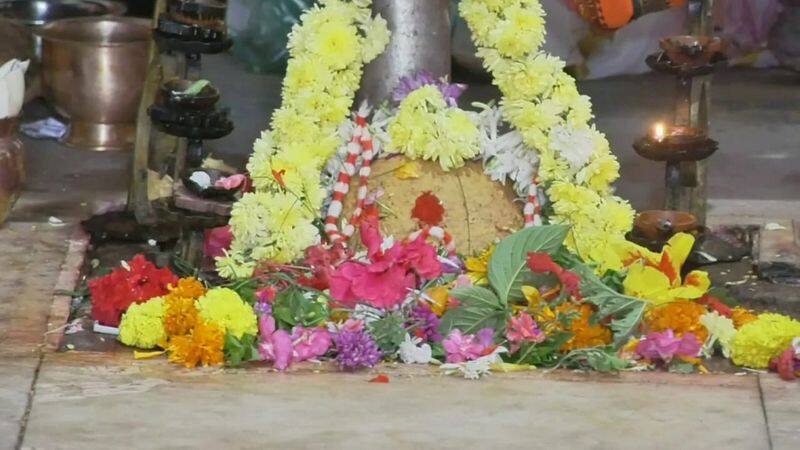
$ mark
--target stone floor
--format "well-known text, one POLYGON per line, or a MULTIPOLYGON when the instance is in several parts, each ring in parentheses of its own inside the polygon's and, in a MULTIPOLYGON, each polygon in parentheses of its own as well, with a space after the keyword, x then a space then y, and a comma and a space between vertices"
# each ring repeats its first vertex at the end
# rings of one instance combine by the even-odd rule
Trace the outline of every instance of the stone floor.
MULTIPOLYGON (((366 383, 371 374, 302 373, 281 375, 263 369, 186 371, 162 361, 134 361, 130 354, 54 353, 42 351, 56 281, 78 221, 95 211, 124 202, 130 154, 92 153, 64 148, 56 143, 27 140, 29 185, 8 223, 0 231, 0 448, 99 448, 300 447, 438 447, 674 448, 798 448, 800 444, 800 384, 783 383, 772 375, 681 376, 658 374, 628 374, 612 377, 569 374, 503 374, 478 382, 444 378, 428 370, 385 369, 392 378, 388 385, 366 383), (47 224, 52 215, 66 222, 62 227, 47 224)), ((797 130, 800 123, 800 75, 776 70, 732 71, 716 77, 712 133, 722 144, 712 161, 709 181, 713 220, 724 223, 731 217, 750 217, 753 221, 797 218, 800 187, 800 153, 797 130)), ((666 77, 647 75, 582 83, 582 90, 594 97, 598 127, 607 133, 621 162, 623 177, 618 190, 639 208, 658 206, 661 197, 662 167, 636 157, 629 144, 655 120, 669 118, 672 82, 666 77)), ((237 128, 232 135, 210 145, 232 164, 242 164, 258 131, 266 125, 269 112, 279 101, 278 78, 245 74, 235 62, 224 56, 203 60, 231 108, 237 128)), ((492 89, 475 88, 473 98, 487 98, 492 89)))

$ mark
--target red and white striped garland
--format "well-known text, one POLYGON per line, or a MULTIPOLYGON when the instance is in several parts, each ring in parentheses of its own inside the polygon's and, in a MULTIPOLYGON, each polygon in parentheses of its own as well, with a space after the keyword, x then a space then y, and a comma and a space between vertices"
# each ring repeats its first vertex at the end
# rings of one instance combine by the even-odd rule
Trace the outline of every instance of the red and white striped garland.
POLYGON ((535 175, 534 177, 528 191, 528 198, 523 210, 524 214, 524 226, 525 228, 542 225, 541 212, 541 206, 538 197, 538 182, 535 175))

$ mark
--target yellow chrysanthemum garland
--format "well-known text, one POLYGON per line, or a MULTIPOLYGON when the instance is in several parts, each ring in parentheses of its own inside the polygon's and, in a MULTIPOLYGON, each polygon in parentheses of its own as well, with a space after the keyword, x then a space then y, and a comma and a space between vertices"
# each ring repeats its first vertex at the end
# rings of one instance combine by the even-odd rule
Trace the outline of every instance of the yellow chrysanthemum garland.
POLYGON ((613 195, 611 185, 619 176, 619 164, 611 152, 605 136, 588 123, 593 118, 590 99, 578 93, 574 80, 563 71, 563 61, 539 50, 545 39, 544 12, 538 0, 462 0, 459 11, 471 30, 478 52, 502 93, 501 109, 505 119, 520 132, 526 145, 539 153, 539 182, 545 186, 553 209, 549 222, 570 224, 572 228, 566 244, 586 260, 600 262, 605 260, 615 242, 621 241, 632 226, 634 212, 627 202, 613 195))
POLYGON ((380 16, 371 17, 371 0, 322 0, 301 16, 301 24, 294 27, 289 37, 290 57, 283 86, 281 107, 273 113, 270 131, 264 131, 254 144, 254 151, 247 166, 254 183, 255 193, 246 194, 234 205, 230 225, 234 239, 227 255, 216 260, 220 275, 227 278, 244 278, 251 275, 258 261, 268 260, 284 263, 300 257, 305 249, 320 242, 319 231, 313 221, 320 216, 325 193, 320 181, 322 167, 335 152, 339 144, 338 127, 347 117, 360 82, 363 66, 381 53, 390 39, 387 24, 380 16))
POLYGON ((455 168, 462 167, 466 161, 476 157, 480 152, 480 139, 478 127, 472 121, 468 113, 455 107, 448 107, 443 94, 435 85, 425 85, 411 92, 400 104, 396 115, 387 128, 390 139, 388 150, 401 153, 412 159, 436 160, 444 171, 455 168))

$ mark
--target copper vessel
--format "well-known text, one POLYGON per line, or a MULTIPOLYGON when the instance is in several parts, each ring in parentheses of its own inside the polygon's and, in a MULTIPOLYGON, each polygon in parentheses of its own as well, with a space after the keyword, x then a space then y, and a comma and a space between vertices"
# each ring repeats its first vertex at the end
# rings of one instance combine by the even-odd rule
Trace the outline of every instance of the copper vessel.
POLYGON ((68 146, 99 151, 129 149, 133 146, 135 131, 135 121, 147 68, 147 57, 151 31, 149 21, 142 19, 102 17, 57 20, 44 27, 38 32, 43 38, 42 61, 42 82, 45 95, 58 111, 70 119, 70 130, 62 140, 68 146))
POLYGON ((24 147, 18 136, 19 123, 17 118, 0 119, 0 225, 4 222, 18 198, 25 180, 24 161, 24 147))

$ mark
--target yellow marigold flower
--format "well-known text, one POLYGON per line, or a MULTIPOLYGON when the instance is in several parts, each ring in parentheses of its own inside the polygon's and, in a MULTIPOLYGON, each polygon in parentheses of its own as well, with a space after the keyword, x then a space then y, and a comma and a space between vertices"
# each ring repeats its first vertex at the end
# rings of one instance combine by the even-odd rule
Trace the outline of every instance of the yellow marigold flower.
POLYGON ((206 290, 205 286, 200 281, 193 277, 180 278, 177 285, 169 287, 170 292, 170 296, 182 297, 196 299, 205 294, 206 290))
POLYGON ((560 314, 564 315, 574 313, 578 315, 572 319, 570 326, 563 330, 573 334, 572 338, 560 349, 564 352, 579 349, 609 345, 613 339, 611 330, 607 327, 602 325, 591 325, 590 320, 595 310, 593 306, 588 304, 583 304, 577 305, 570 302, 566 302, 557 307, 556 311, 560 314))
POLYGON ((478 256, 471 257, 467 257, 464 262, 468 278, 476 285, 488 285, 488 265, 495 249, 495 245, 491 245, 478 256))
POLYGON ((131 305, 122 317, 119 328, 119 334, 118 338, 123 344, 134 347, 145 349, 150 349, 159 346, 164 346, 167 338, 163 323, 163 315, 164 297, 156 297, 144 303, 131 305))
POLYGON ((708 311, 705 306, 699 304, 691 301, 676 301, 649 309, 645 317, 645 326, 649 332, 659 332, 671 329, 678 336, 682 336, 686 333, 690 332, 694 334, 701 343, 705 342, 708 336, 708 331, 700 320, 708 311))
POLYGON ((165 298, 164 327, 169 338, 170 337, 187 335, 194 327, 197 321, 198 312, 195 303, 196 298, 188 297, 183 297, 175 295, 169 295, 165 298))
POLYGON ((731 320, 732 319, 737 330, 738 329, 751 322, 756 320, 758 316, 754 313, 746 308, 738 307, 733 307, 731 320))
POLYGON ((224 333, 221 328, 213 324, 208 323, 204 321, 199 321, 190 335, 177 336, 172 339, 169 346, 169 360, 174 363, 183 365, 188 368, 192 368, 200 364, 204 366, 218 365, 223 363, 224 359, 224 333))
POLYGON ((771 359, 790 347, 793 339, 800 336, 800 322, 789 317, 772 313, 759 314, 757 319, 744 325, 737 333, 733 340, 732 351, 732 359, 735 364, 758 369, 767 368, 771 359))
POLYGON ((236 292, 227 288, 215 288, 210 290, 198 300, 196 306, 202 319, 218 326, 226 332, 240 339, 246 334, 257 335, 257 318, 251 306, 242 300, 236 292))

